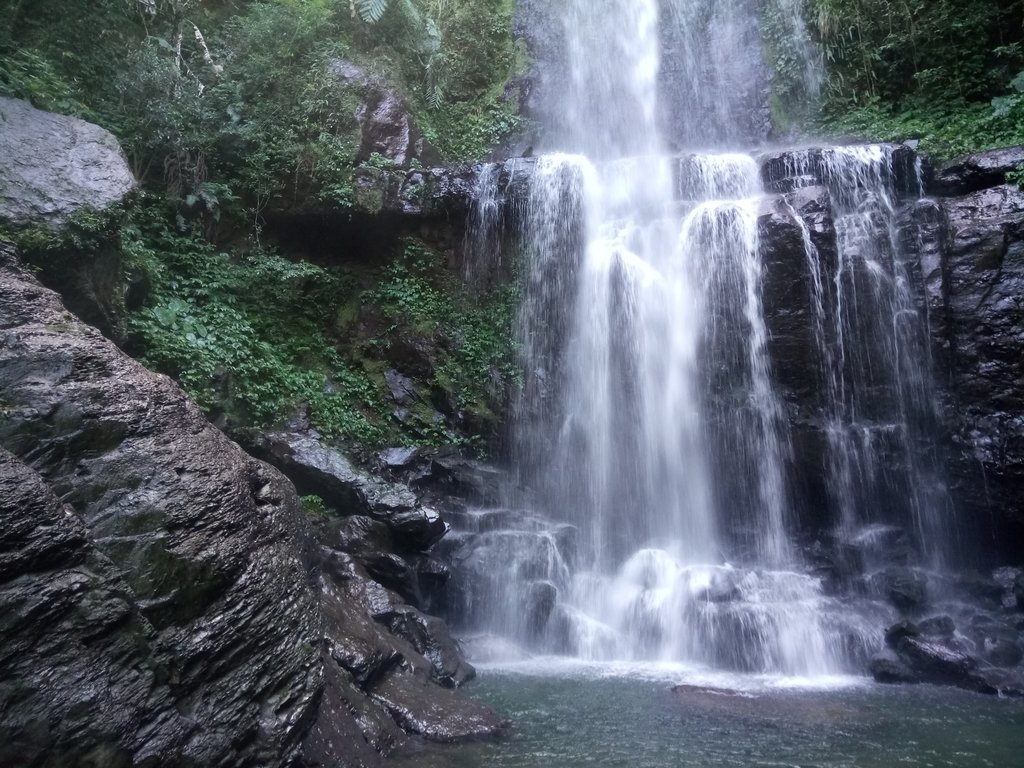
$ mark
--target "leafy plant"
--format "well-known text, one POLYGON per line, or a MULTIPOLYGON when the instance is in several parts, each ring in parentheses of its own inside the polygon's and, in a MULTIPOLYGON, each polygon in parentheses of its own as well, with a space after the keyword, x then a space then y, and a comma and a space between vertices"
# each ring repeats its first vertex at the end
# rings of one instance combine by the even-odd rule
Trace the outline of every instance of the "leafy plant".
POLYGON ((350 0, 352 9, 353 15, 357 13, 362 20, 368 23, 375 23, 381 19, 388 8, 389 0, 350 0))

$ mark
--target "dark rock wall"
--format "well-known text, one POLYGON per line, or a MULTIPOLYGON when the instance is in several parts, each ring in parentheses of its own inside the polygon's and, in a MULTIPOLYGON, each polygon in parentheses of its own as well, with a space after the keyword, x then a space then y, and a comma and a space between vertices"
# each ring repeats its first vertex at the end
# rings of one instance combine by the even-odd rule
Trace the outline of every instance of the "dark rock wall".
POLYGON ((959 186, 952 185, 948 174, 941 174, 937 186, 948 195, 938 198, 938 210, 923 227, 922 265, 925 271, 937 375, 942 389, 944 418, 950 434, 950 483, 961 513, 960 522, 979 537, 985 549, 1019 562, 1024 538, 1024 192, 1014 185, 1008 185, 990 169, 994 161, 983 155, 956 162, 952 167, 981 166, 986 172, 960 176, 959 186))

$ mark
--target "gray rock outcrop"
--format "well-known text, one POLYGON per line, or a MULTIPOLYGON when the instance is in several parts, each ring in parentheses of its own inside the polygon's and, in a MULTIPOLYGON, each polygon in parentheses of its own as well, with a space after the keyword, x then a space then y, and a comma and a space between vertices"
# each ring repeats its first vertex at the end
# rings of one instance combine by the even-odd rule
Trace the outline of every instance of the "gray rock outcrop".
POLYGON ((415 121, 410 108, 398 91, 372 76, 368 72, 352 62, 336 59, 329 63, 330 72, 339 82, 342 87, 359 91, 361 96, 355 109, 354 116, 360 127, 361 142, 358 154, 358 160, 367 160, 372 154, 377 154, 399 167, 407 167, 414 159, 427 163, 436 162, 436 154, 424 138, 415 121))
POLYGON ((135 187, 136 182, 122 150, 115 137, 103 128, 79 119, 38 110, 25 101, 0 97, 0 157, 5 158, 0 165, 0 220, 14 227, 44 224, 56 229, 65 224, 69 216, 84 208, 103 209, 118 203, 135 187))

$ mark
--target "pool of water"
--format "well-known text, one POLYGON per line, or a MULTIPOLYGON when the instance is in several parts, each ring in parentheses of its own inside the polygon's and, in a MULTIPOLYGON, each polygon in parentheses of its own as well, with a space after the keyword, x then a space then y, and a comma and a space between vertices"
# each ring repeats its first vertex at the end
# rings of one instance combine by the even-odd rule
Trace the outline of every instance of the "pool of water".
POLYGON ((880 686, 860 678, 797 679, 729 676, 673 666, 587 664, 553 660, 484 667, 470 692, 509 718, 513 725, 507 740, 448 747, 420 746, 398 760, 399 765, 421 768, 550 768, 603 767, 644 768, 797 766, 801 768, 887 768, 949 766, 961 768, 1024 768, 1024 701, 997 698, 931 686, 880 686))

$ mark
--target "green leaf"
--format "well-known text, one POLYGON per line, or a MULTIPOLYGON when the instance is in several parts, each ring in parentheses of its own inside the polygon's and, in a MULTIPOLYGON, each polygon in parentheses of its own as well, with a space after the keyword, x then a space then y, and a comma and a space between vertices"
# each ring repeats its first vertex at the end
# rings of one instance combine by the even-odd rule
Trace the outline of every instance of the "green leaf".
POLYGON ((388 8, 389 0, 355 0, 355 5, 361 19, 368 23, 375 23, 381 19, 388 8))

